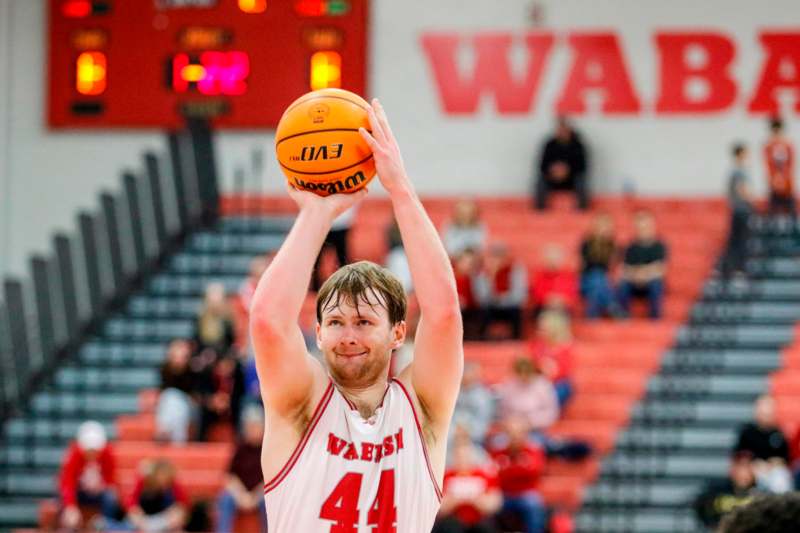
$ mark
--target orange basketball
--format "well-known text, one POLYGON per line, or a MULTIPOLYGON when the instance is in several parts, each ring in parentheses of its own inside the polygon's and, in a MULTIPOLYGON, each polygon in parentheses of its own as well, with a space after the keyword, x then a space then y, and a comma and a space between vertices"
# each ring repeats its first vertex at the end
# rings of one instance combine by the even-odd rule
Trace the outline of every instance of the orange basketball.
POLYGON ((366 186, 376 173, 371 150, 358 132, 360 126, 370 131, 367 112, 369 105, 363 98, 351 92, 339 89, 320 89, 306 94, 292 103, 282 115, 276 131, 276 148, 277 158, 288 180, 295 188, 310 191, 322 196, 337 193, 352 193, 366 186))

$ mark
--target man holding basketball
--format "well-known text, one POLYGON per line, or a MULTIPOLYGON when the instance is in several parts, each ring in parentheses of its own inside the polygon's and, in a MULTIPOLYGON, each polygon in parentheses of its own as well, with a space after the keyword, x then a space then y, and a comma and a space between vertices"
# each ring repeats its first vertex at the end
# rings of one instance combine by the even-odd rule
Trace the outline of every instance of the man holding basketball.
POLYGON ((399 281, 383 268, 366 261, 344 266, 322 285, 317 300, 317 344, 323 354, 325 366, 308 354, 297 322, 314 263, 333 218, 364 198, 366 191, 322 197, 292 188, 289 193, 301 210, 290 233, 258 285, 251 310, 251 327, 268 426, 262 458, 267 515, 272 532, 391 533, 420 533, 430 531, 439 506, 449 426, 459 387, 463 364, 462 327, 453 271, 442 243, 406 175, 401 155, 383 110, 376 99, 368 111, 372 134, 361 128, 360 132, 372 151, 380 181, 389 194, 404 243, 421 311, 413 361, 397 378, 389 379, 390 356, 404 342, 406 299, 399 281))

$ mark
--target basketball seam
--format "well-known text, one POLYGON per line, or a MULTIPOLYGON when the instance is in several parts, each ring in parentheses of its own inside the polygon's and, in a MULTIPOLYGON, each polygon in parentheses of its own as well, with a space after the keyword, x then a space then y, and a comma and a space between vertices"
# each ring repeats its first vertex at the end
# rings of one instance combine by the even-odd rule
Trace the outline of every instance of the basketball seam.
MULTIPOLYGON (((312 130, 294 134, 284 137, 277 141, 275 145, 276 149, 280 144, 286 140, 305 135, 320 133, 333 132, 341 131, 354 132, 358 132, 360 128, 330 128, 332 129, 312 130)), ((365 130, 371 134, 372 134, 372 131, 368 129, 365 130)))
POLYGON ((322 98, 327 99, 336 99, 345 101, 354 105, 360 108, 365 111, 368 111, 368 108, 363 106, 359 103, 349 99, 341 96, 325 95, 317 95, 319 96, 314 96, 300 102, 295 103, 285 110, 284 114, 288 113, 289 111, 302 104, 313 100, 322 98))
MULTIPOLYGON (((322 175, 329 174, 346 170, 362 164, 369 160, 374 156, 371 154, 363 159, 357 162, 345 167, 340 168, 327 171, 317 172, 306 172, 295 170, 285 165, 279 161, 280 166, 290 172, 305 175, 322 175)), ((331 181, 336 181, 332 179, 331 181)))

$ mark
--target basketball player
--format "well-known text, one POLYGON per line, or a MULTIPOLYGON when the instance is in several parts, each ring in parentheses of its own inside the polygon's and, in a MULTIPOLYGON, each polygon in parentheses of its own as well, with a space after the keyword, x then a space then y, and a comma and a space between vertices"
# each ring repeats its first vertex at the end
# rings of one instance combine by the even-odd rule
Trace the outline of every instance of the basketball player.
POLYGON ((318 295, 316 339, 325 361, 324 367, 307 352, 297 321, 316 259, 333 219, 366 196, 366 191, 322 197, 293 189, 288 192, 301 209, 290 233, 257 287, 251 311, 251 326, 268 427, 262 458, 268 521, 271 533, 429 533, 440 503, 448 431, 460 383, 463 364, 462 326, 454 277, 448 257, 434 227, 414 191, 382 107, 376 100, 368 111, 372 134, 361 128, 361 134, 372 150, 380 180, 389 194, 404 243, 421 312, 413 362, 394 379, 388 376, 391 353, 404 342, 406 300, 400 283, 387 270, 366 261, 344 266, 323 284, 318 295))

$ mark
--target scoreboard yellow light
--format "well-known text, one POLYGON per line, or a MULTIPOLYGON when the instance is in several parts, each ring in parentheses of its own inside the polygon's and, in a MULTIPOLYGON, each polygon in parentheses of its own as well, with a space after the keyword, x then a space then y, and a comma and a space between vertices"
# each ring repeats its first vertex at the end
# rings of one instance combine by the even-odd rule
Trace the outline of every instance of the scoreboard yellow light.
POLYGON ((101 52, 83 52, 78 57, 76 64, 76 90, 83 95, 97 95, 101 94, 105 91, 106 87, 107 64, 105 54, 101 52))
POLYGON ((267 4, 267 0, 238 0, 239 7, 243 12, 255 14, 262 13, 266 10, 267 4))
POLYGON ((310 85, 312 90, 316 90, 326 88, 341 88, 341 57, 339 53, 332 51, 322 51, 314 53, 311 57, 310 85))

